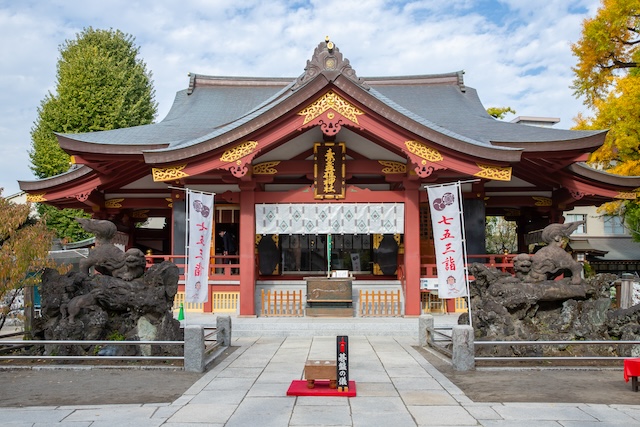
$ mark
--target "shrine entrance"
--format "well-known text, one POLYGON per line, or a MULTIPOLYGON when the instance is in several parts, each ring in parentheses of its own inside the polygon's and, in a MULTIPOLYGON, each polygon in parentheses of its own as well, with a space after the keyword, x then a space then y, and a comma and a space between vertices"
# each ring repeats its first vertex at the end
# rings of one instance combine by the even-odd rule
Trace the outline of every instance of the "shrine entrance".
POLYGON ((396 234, 335 234, 327 235, 285 234, 259 236, 258 255, 260 262, 260 274, 265 275, 274 275, 325 274, 329 271, 338 270, 347 270, 353 275, 395 275, 397 270, 399 249, 401 245, 402 235, 396 234))
POLYGON ((357 274, 372 274, 372 235, 367 235, 341 234, 325 235, 305 235, 293 234, 291 235, 281 235, 280 239, 282 254, 282 274, 296 274, 300 272, 317 273, 326 273, 328 268, 332 270, 348 270, 357 274), (327 245, 330 240, 330 261, 327 245))
POLYGON ((256 204, 256 229, 259 259, 270 259, 270 264, 260 268, 260 274, 265 275, 300 274, 321 274, 336 270, 347 270, 354 274, 393 275, 397 269, 398 257, 404 231, 404 205, 400 203, 341 203, 337 204, 325 203, 287 203, 283 204, 256 204))

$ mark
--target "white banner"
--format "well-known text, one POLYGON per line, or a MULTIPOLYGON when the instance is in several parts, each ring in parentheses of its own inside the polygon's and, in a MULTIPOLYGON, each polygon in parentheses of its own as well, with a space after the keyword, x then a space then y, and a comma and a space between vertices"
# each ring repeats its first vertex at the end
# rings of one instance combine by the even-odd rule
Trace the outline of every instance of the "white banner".
POLYGON ((334 203, 290 204, 284 203, 282 204, 259 204, 255 205, 256 219, 256 234, 385 234, 404 234, 404 203, 334 203))
POLYGON ((462 297, 467 296, 465 257, 462 222, 463 216, 460 183, 439 186, 427 187, 431 213, 432 224, 435 246, 438 281, 438 297, 442 299, 462 297))
POLYGON ((187 199, 188 242, 187 273, 185 291, 186 301, 192 303, 202 303, 208 301, 208 279, 211 241, 213 228, 213 212, 214 194, 195 192, 187 189, 187 199))

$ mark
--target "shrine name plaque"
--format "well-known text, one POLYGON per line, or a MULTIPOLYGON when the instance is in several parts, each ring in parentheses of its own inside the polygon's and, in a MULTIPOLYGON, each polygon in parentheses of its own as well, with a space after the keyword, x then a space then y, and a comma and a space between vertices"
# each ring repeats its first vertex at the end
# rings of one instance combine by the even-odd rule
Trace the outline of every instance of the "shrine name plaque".
POLYGON ((306 277, 307 295, 307 300, 306 315, 312 317, 318 317, 322 316, 331 317, 353 317, 352 278, 342 278, 306 277))

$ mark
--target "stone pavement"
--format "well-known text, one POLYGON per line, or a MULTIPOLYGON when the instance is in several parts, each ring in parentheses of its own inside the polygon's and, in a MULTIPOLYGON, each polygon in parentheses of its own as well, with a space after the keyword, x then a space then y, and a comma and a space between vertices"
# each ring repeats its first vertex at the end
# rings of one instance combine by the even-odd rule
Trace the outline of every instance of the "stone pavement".
POLYGON ((335 336, 286 337, 272 336, 234 338, 233 344, 237 349, 209 371, 179 398, 170 403, 118 405, 0 408, 0 424, 4 426, 216 426, 235 427, 258 426, 262 427, 299 426, 518 426, 591 426, 595 427, 640 426, 640 405, 611 405, 540 403, 475 403, 429 363, 412 347, 418 344, 415 338, 405 337, 349 335, 350 379, 356 381, 357 396, 352 398, 340 397, 299 397, 285 396, 292 379, 302 379, 305 359, 335 359, 335 336))

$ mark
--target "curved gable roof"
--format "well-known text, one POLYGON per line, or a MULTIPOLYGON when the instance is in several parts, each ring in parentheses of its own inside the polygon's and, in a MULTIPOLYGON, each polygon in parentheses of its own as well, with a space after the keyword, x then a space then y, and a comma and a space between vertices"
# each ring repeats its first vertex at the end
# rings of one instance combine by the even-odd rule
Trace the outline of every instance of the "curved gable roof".
POLYGON ((188 149, 206 141, 212 141, 224 135, 226 140, 203 147, 196 151, 219 147, 229 142, 229 136, 237 134, 237 138, 243 138, 242 128, 258 117, 273 110, 285 100, 294 98, 306 86, 322 77, 326 86, 342 76, 359 90, 353 92, 363 99, 371 97, 386 105, 396 117, 402 116, 411 127, 437 133, 461 142, 497 152, 512 151, 526 151, 536 145, 534 151, 558 149, 558 142, 563 143, 562 150, 595 148, 602 144, 606 131, 575 131, 535 127, 498 121, 488 115, 475 90, 464 86, 461 72, 433 75, 359 78, 336 46, 327 40, 319 44, 301 76, 296 79, 284 78, 213 77, 194 74, 190 76, 189 88, 177 93, 172 107, 167 116, 159 123, 129 128, 78 134, 60 134, 60 145, 70 153, 91 152, 133 154, 148 153, 152 163, 153 154, 188 149))

